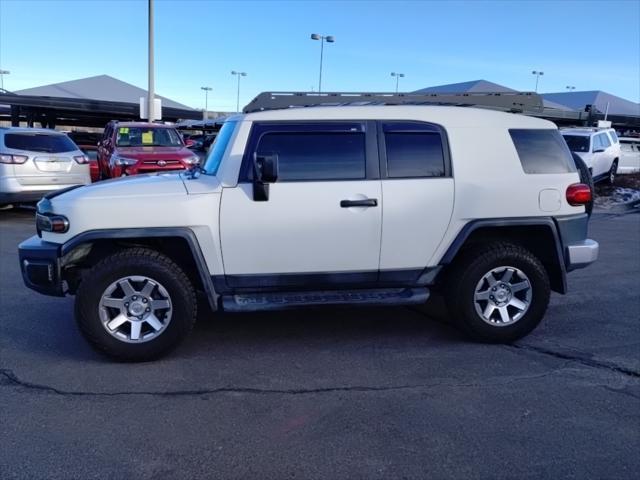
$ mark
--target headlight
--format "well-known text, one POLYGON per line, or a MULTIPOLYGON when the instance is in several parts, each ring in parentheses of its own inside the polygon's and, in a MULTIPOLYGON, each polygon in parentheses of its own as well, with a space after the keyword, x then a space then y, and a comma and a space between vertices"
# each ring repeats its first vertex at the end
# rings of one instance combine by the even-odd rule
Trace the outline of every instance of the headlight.
POLYGON ((197 156, 192 156, 184 159, 184 161, 188 164, 192 165, 199 164, 200 162, 200 158, 197 156))
POLYGON ((125 157, 117 156, 113 156, 112 159, 113 163, 118 166, 128 166, 135 165, 138 161, 139 160, 125 157))

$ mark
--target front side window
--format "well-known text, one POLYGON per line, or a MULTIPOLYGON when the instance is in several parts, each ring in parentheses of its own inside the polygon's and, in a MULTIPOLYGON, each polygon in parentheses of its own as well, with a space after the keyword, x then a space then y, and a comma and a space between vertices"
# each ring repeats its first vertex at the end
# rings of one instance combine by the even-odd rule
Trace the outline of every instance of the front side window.
POLYGON ((211 147, 208 154, 203 167, 207 174, 215 175, 217 172, 225 152, 238 122, 234 121, 226 121, 223 125, 211 147))
POLYGON ((509 132, 514 144, 521 162, 524 171, 528 174, 540 174, 563 173, 574 172, 576 169, 570 150, 558 130, 552 129, 547 130, 539 129, 510 129, 509 132))
POLYGON ((117 132, 116 145, 120 147, 160 146, 183 146, 182 142, 178 133, 175 129, 169 128, 119 127, 117 132))
POLYGON ((611 142, 609 138, 606 134, 600 134, 598 135, 602 148, 604 148, 605 149, 611 146, 611 142))
POLYGON ((431 177, 441 177, 445 175, 445 166, 443 145, 440 132, 429 126, 409 123, 405 124, 383 124, 387 163, 387 177, 392 178, 431 177))
POLYGON ((20 133, 9 133, 5 135, 4 140, 6 148, 36 152, 57 153, 68 152, 78 150, 78 148, 72 140, 65 135, 35 132, 33 133, 30 132, 20 133))
POLYGON ((582 152, 584 153, 589 152, 589 136, 573 135, 562 135, 567 144, 569 148, 572 152, 582 152))
POLYGON ((293 131, 273 131, 265 133, 261 136, 256 149, 257 155, 269 155, 278 154, 279 181, 308 181, 347 180, 364 179, 366 175, 365 132, 359 131, 307 131, 301 129, 293 131))

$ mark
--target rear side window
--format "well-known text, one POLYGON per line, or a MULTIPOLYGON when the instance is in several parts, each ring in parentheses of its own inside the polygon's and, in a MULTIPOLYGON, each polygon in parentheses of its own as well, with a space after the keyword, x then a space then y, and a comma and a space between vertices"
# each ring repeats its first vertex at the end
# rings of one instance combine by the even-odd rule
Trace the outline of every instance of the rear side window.
POLYGON ((9 133, 4 136, 4 143, 7 148, 37 152, 56 153, 69 152, 79 149, 72 140, 65 135, 55 134, 28 132, 30 133, 9 133))
POLYGON ((554 129, 547 130, 537 129, 510 129, 509 131, 522 165, 524 171, 528 174, 545 174, 575 172, 576 168, 571 153, 560 133, 554 129))
POLYGON ((257 155, 278 154, 279 181, 345 180, 364 179, 366 175, 365 132, 331 132, 283 131, 266 133, 260 138, 257 148, 257 155))
POLYGON ((383 125, 387 164, 387 178, 441 177, 445 175, 445 165, 443 144, 440 132, 429 125, 392 123, 383 125))
POLYGON ((609 133, 613 142, 614 143, 618 143, 618 137, 615 131, 613 130, 609 130, 609 133))
POLYGON ((562 135, 567 144, 570 150, 574 152, 582 152, 584 153, 589 152, 589 146, 590 138, 589 136, 575 135, 562 135))

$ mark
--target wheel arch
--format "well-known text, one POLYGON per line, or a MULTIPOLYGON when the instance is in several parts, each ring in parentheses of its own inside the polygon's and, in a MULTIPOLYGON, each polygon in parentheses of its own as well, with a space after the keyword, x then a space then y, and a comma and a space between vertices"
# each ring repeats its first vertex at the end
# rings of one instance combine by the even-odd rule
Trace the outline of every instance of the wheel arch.
POLYGON ((551 287, 553 291, 563 294, 567 292, 566 271, 562 245, 556 224, 551 217, 536 217, 534 218, 502 219, 488 219, 471 221, 464 226, 443 256, 439 263, 446 269, 459 255, 468 249, 481 243, 496 241, 511 241, 526 248, 539 258, 548 273, 551 287))
POLYGON ((152 228, 109 229, 87 231, 72 238, 61 246, 61 267, 63 278, 67 283, 71 293, 75 292, 82 278, 82 271, 92 266, 106 256, 120 250, 133 247, 147 247, 158 251, 166 255, 178 264, 192 280, 196 288, 204 293, 212 310, 217 310, 218 297, 215 291, 205 259, 195 234, 191 229, 183 227, 160 227, 152 228))

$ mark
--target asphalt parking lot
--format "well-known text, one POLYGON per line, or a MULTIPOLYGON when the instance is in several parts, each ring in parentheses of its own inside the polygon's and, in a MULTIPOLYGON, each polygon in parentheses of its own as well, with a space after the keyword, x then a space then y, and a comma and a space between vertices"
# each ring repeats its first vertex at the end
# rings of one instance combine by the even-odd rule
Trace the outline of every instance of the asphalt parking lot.
POLYGON ((72 317, 73 298, 46 298, 23 287, 15 247, 34 231, 31 211, 1 211, 0 218, 0 477, 4 478, 280 478, 637 478, 640 460, 640 214, 594 215, 590 235, 601 243, 601 258, 594 266, 570 274, 568 296, 554 295, 544 323, 531 335, 514 346, 479 345, 465 341, 455 330, 413 308, 323 309, 248 315, 223 315, 199 321, 192 336, 173 355, 151 364, 115 364, 94 353, 79 335, 72 317))

